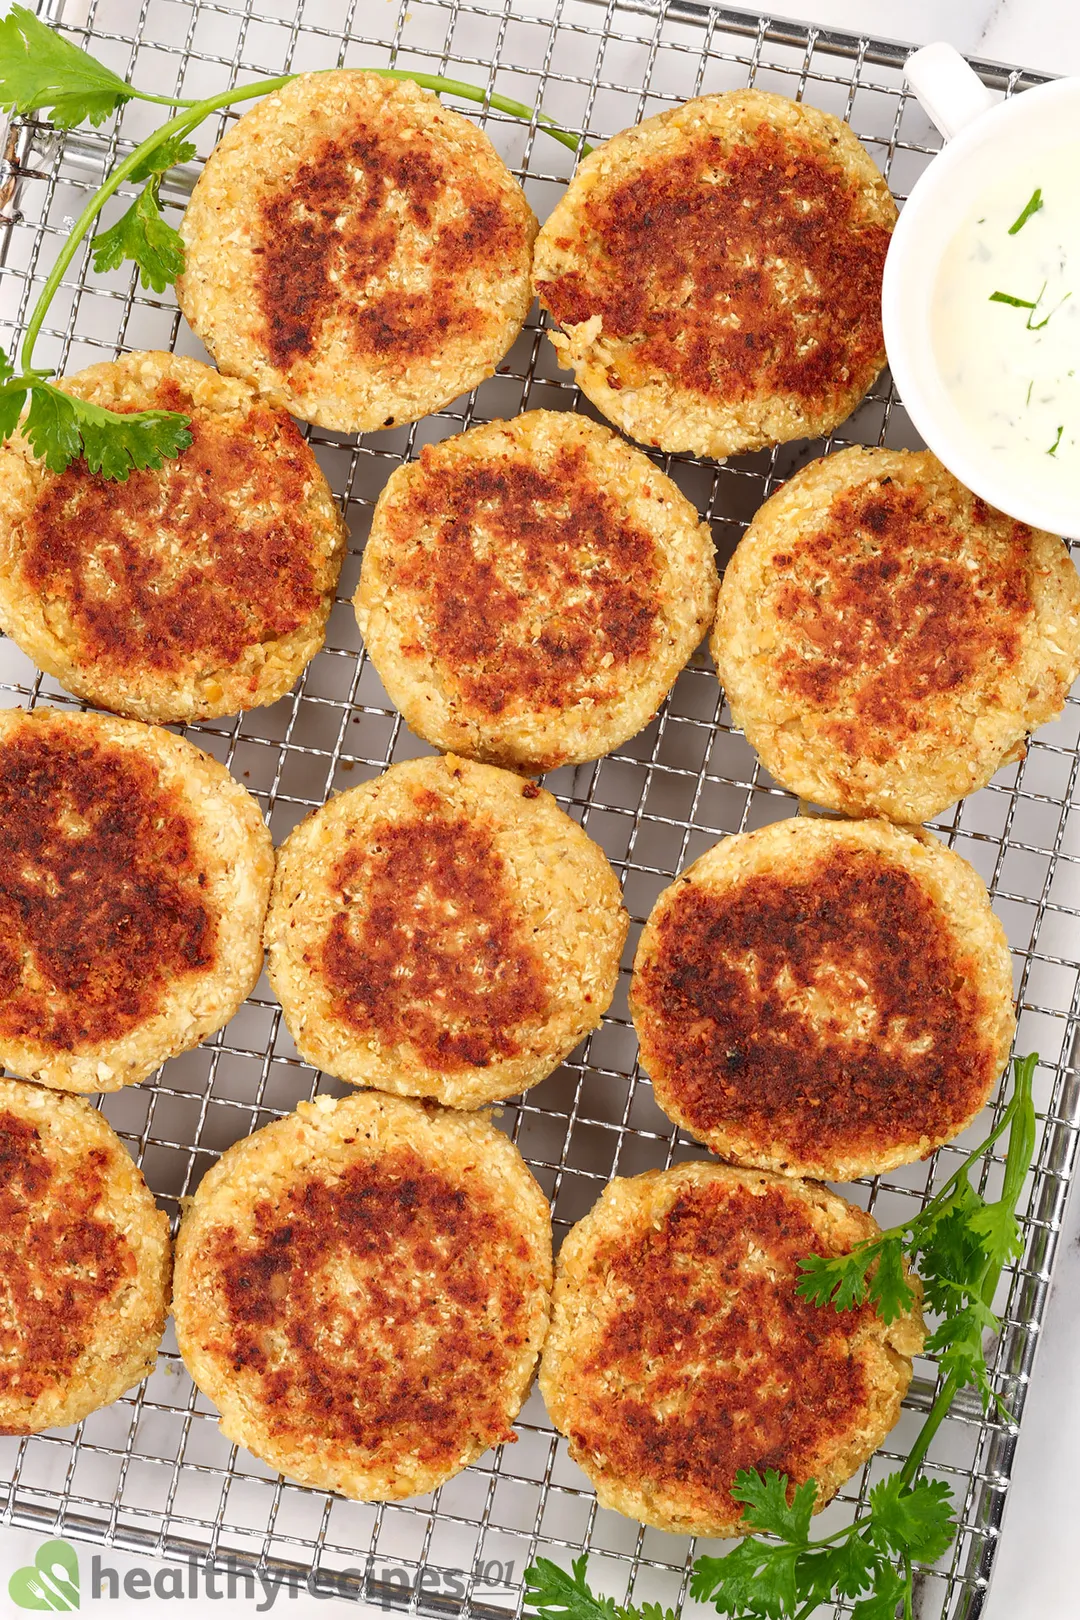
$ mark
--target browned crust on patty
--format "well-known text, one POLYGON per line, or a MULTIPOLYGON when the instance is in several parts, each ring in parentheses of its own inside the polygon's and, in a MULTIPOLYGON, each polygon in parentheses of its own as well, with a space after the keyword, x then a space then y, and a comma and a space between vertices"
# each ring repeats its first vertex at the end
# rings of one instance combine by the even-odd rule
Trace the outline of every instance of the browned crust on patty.
POLYGON ((374 1092, 339 1101, 323 1098, 237 1145, 200 1187, 179 1238, 175 1309, 180 1347, 196 1381, 219 1404, 224 1431, 288 1474, 365 1500, 394 1498, 432 1489, 490 1446, 514 1439, 511 1425, 525 1395, 546 1326, 551 1269, 549 1220, 544 1199, 513 1146, 482 1117, 446 1114, 374 1092))
POLYGON ((651 718, 712 617, 716 586, 711 536, 681 492, 646 457, 605 428, 576 414, 535 410, 508 422, 492 422, 423 450, 419 461, 396 470, 379 498, 354 605, 370 656, 392 698, 414 728, 434 744, 505 766, 540 771, 595 757, 623 742, 651 718))
POLYGON ((82 1158, 79 1181, 65 1183, 61 1195, 63 1218, 54 1217, 42 1228, 33 1221, 34 1205, 46 1196, 56 1196, 53 1167, 41 1149, 40 1133, 32 1123, 0 1110, 0 1268, 7 1308, 0 1322, 0 1409, 14 1396, 32 1403, 47 1389, 68 1379, 79 1361, 102 1305, 112 1297, 135 1267, 131 1249, 117 1229, 95 1217, 104 1193, 108 1153, 102 1148, 89 1149, 82 1158))
POLYGON ((33 1040, 56 1051, 75 1052, 124 1037, 162 1007, 166 986, 212 969, 218 947, 218 923, 201 896, 203 866, 190 813, 177 788, 163 789, 153 763, 76 730, 63 732, 29 722, 0 741, 0 1040, 33 1040))
POLYGON ((408 1041, 424 1065, 451 1073, 522 1054, 521 1026, 551 1016, 552 991, 512 889, 512 877, 493 839, 492 825, 458 815, 434 792, 420 790, 413 795, 416 820, 377 825, 363 847, 348 848, 331 877, 340 905, 322 947, 321 965, 336 1015, 360 1036, 373 1036, 385 1047, 408 1041))
POLYGON ((423 590, 433 603, 433 651, 443 668, 454 673, 464 703, 486 717, 499 717, 511 704, 558 710, 587 694, 597 704, 612 700, 626 665, 649 654, 656 631, 655 596, 662 566, 655 543, 590 478, 586 449, 569 446, 558 451, 544 473, 521 459, 490 467, 478 462, 442 466, 430 447, 424 448, 424 477, 394 511, 387 543, 406 538, 420 525, 437 527, 438 540, 430 550, 404 557, 395 574, 405 591, 423 590), (538 597, 545 614, 538 636, 521 637, 522 621, 538 597), (499 566, 500 555, 512 560, 516 581, 506 580, 499 566), (474 529, 482 517, 484 540, 482 553, 474 549, 474 529))
POLYGON ((258 806, 221 764, 173 733, 111 716, 45 708, 0 711, 0 1060, 16 1074, 65 1091, 108 1092, 143 1079, 167 1059, 192 1047, 224 1024, 254 987, 262 964, 261 933, 273 868, 272 843, 258 806))
POLYGON ((522 192, 485 135, 467 119, 412 82, 391 81, 360 69, 302 74, 246 114, 211 154, 181 224, 187 263, 176 289, 185 314, 224 371, 250 378, 271 401, 310 421, 343 431, 362 431, 408 421, 440 408, 491 373, 516 336, 527 312, 534 218, 522 192))
POLYGON ((74 1423, 118 1396, 151 1369, 164 1326, 171 1254, 166 1216, 157 1210, 138 1170, 105 1120, 82 1099, 58 1096, 17 1080, 0 1080, 0 1433, 26 1434, 74 1423))
POLYGON ((840 1181, 912 1161, 961 1130, 983 1106, 1007 1056, 1013 1026, 1009 956, 977 874, 949 851, 880 822, 846 824, 808 821, 783 822, 718 844, 658 899, 639 946, 630 998, 643 1062, 664 1111, 726 1158, 787 1172, 840 1181))
POLYGON ((779 782, 807 798, 851 814, 879 813, 900 821, 922 821, 985 783, 999 766, 1023 753, 1026 732, 1058 712, 1080 665, 1080 582, 1062 541, 996 512, 958 483, 930 454, 853 447, 805 467, 760 509, 726 572, 711 646, 734 717, 779 782))
POLYGON ((541 1388, 555 1424, 569 1439, 571 1455, 592 1479, 601 1503, 664 1529, 719 1536, 743 1533, 741 1508, 729 1494, 739 1469, 778 1470, 795 1486, 816 1479, 819 1510, 895 1424, 912 1370, 907 1356, 922 1345, 922 1323, 916 1309, 888 1329, 869 1304, 845 1313, 822 1309, 796 1294, 800 1260, 811 1254, 836 1255, 878 1232, 875 1221, 820 1187, 719 1165, 693 1164, 611 1183, 595 1209, 571 1232, 560 1253, 552 1324, 540 1371, 541 1388))
POLYGON ((51 473, 20 437, 0 451, 0 622, 30 656, 77 694, 102 707, 150 722, 188 721, 273 702, 285 693, 320 646, 344 550, 345 527, 313 453, 285 412, 272 410, 252 390, 187 357, 149 351, 102 363, 64 381, 66 391, 118 413, 160 409, 189 417, 192 445, 156 470, 133 470, 125 482, 108 481, 77 459, 61 474, 51 473))
POLYGON ((545 791, 511 773, 451 756, 404 761, 374 780, 335 798, 295 829, 281 849, 266 930, 269 976, 298 1049, 305 1060, 343 1079, 471 1109, 541 1081, 599 1021, 613 996, 628 925, 615 876, 603 853, 545 791))
POLYGON ((380 128, 366 119, 343 130, 339 139, 324 139, 281 188, 261 199, 259 229, 263 245, 257 283, 267 352, 284 374, 317 352, 321 332, 344 294, 362 294, 371 280, 385 274, 400 250, 403 232, 417 238, 409 253, 413 266, 427 272, 424 292, 404 294, 390 286, 355 310, 350 329, 352 356, 358 361, 395 369, 431 359, 449 339, 481 335, 486 315, 468 292, 468 274, 480 266, 519 257, 523 244, 522 215, 480 173, 455 169, 434 143, 424 150, 414 131, 380 128), (432 230, 438 203, 452 187, 459 217, 432 230))
POLYGON ((621 426, 664 447, 722 454, 829 429, 845 418, 885 362, 880 312, 881 277, 895 213, 884 182, 847 128, 828 115, 755 90, 698 99, 626 132, 585 162, 538 242, 535 273, 540 299, 566 333, 592 333, 596 347, 589 362, 572 334, 566 351, 597 376, 578 374, 585 391, 621 426), (674 421, 648 436, 636 415, 642 390, 666 388, 670 405, 698 406, 705 420, 722 410, 727 426, 694 423, 688 443, 674 421), (625 419, 619 397, 630 399, 625 419))

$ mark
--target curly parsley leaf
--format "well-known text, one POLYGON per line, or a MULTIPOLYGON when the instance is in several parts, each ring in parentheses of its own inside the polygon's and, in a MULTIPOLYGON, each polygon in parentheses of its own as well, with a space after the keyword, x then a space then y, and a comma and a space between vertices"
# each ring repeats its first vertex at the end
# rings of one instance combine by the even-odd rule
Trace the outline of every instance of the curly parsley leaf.
POLYGON ((110 114, 133 98, 134 91, 123 79, 58 33, 22 5, 14 5, 0 24, 0 108, 22 115, 44 111, 59 128, 68 129, 88 120, 99 126, 110 114))
POLYGON ((187 418, 178 413, 157 410, 119 414, 75 397, 40 379, 31 383, 31 405, 23 424, 23 432, 34 450, 52 472, 60 473, 78 456, 84 456, 89 470, 111 480, 125 481, 132 470, 155 469, 181 453, 192 441, 187 418))
POLYGON ((138 266, 141 285, 160 294, 182 273, 185 263, 183 244, 179 233, 164 220, 158 199, 158 178, 148 183, 135 201, 112 227, 96 236, 93 244, 95 273, 100 273, 117 268, 126 260, 132 260, 138 266))

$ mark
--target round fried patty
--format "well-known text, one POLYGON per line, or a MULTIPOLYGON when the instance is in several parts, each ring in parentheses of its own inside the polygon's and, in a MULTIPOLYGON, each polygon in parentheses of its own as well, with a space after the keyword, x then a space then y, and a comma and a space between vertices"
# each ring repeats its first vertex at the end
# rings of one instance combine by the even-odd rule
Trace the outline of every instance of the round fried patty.
POLYGON ((610 1182, 594 1209, 570 1232, 559 1254, 551 1327, 541 1364, 540 1387, 553 1422, 569 1440, 570 1454, 593 1482, 600 1504, 664 1530, 708 1536, 745 1534, 741 1507, 729 1494, 738 1470, 777 1470, 796 1486, 814 1478, 819 1510, 871 1454, 894 1426, 925 1334, 917 1306, 887 1326, 871 1304, 841 1313, 812 1304, 796 1294, 800 1260, 812 1254, 839 1255, 879 1233, 874 1219, 820 1186, 716 1164, 695 1163, 610 1182))
POLYGON ((420 459, 393 472, 379 499, 364 556, 355 609, 368 652, 390 696, 414 731, 435 745, 499 764, 538 772, 599 757, 644 728, 708 628, 715 607, 716 579, 711 534, 681 492, 649 459, 605 428, 571 412, 533 411, 508 422, 496 421, 424 449, 420 459))
POLYGON ((411 760, 332 800, 297 827, 281 848, 266 929, 268 974, 299 1052, 310 1064, 348 1081, 470 1108, 510 1095, 545 1078, 599 1021, 612 1000, 628 926, 616 877, 601 849, 538 786, 500 769, 449 756, 411 760))
POLYGON ((818 109, 761 91, 745 90, 696 98, 617 135, 584 160, 535 243, 534 277, 538 295, 561 331, 551 333, 561 364, 572 368, 580 388, 615 424, 646 445, 719 457, 833 429, 851 412, 885 364, 880 312, 881 276, 896 212, 885 181, 848 126, 818 109))
POLYGON ((850 823, 801 817, 724 839, 686 870, 658 899, 639 942, 630 997, 643 1063, 663 1111, 722 1157, 740 1163, 826 1180, 849 1180, 916 1160, 959 1133, 982 1108, 1006 1061, 1014 1028, 1011 967, 1005 935, 975 869, 928 834, 918 836, 879 820, 850 823))
POLYGON ((394 1499, 430 1491, 495 1444, 516 1438, 511 1427, 528 1391, 547 1326, 551 1277, 551 1231, 547 1203, 514 1146, 481 1116, 455 1115, 373 1092, 338 1101, 324 1096, 233 1146, 202 1181, 180 1228, 173 1306, 180 1350, 194 1381, 220 1409, 222 1433, 296 1480, 362 1500, 394 1499))
POLYGON ((106 1120, 83 1099, 58 1095, 18 1080, 0 1080, 0 1434, 27 1434, 74 1424, 118 1397, 152 1370, 165 1323, 171 1262, 167 1217, 159 1211, 138 1169, 106 1120))
POLYGON ((114 411, 168 410, 189 416, 193 443, 159 470, 134 471, 120 484, 89 472, 82 459, 61 474, 52 474, 19 435, 0 448, 0 625, 30 657, 71 691, 94 704, 146 721, 171 722, 218 716, 278 700, 321 646, 344 550, 345 527, 313 454, 285 412, 271 410, 250 388, 186 357, 154 352, 129 354, 64 380, 65 391, 114 411))
POLYGON ((262 962, 261 932, 274 861, 270 837, 256 803, 219 763, 170 732, 111 717, 38 708, 0 712, 0 1061, 18 1074, 61 1089, 85 1092, 111 1091, 144 1078, 167 1059, 194 1046, 225 1024, 255 985, 262 962))
POLYGON ((931 454, 855 447, 814 462, 797 474, 761 507, 725 572, 711 648, 734 717, 779 783, 813 801, 853 815, 881 814, 902 822, 921 822, 985 783, 1003 763, 1023 756, 1026 734, 1058 713, 1080 668, 1080 578, 1061 540, 1008 518, 967 491, 931 454))
POLYGON ((523 193, 482 131, 427 90, 356 69, 303 74, 242 117, 213 151, 193 192, 181 226, 187 264, 176 290, 183 311, 224 372, 248 378, 277 406, 325 427, 352 433, 409 421, 439 409, 492 373, 522 327, 529 303, 531 253, 536 223, 523 193))

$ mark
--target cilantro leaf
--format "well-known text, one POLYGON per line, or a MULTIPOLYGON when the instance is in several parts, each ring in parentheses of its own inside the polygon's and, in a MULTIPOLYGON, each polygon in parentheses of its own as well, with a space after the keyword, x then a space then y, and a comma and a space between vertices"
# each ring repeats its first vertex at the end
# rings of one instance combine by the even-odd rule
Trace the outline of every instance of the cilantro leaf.
POLYGON ((851 1599, 872 1588, 880 1557, 869 1537, 861 1533, 852 1535, 836 1546, 806 1555, 804 1563, 806 1578, 806 1598, 821 1602, 829 1601, 835 1593, 851 1599))
POLYGON ((888 1325, 909 1310, 914 1302, 914 1293, 905 1276, 902 1240, 898 1237, 891 1237, 876 1245, 878 1256, 877 1266, 870 1279, 868 1293, 884 1322, 888 1325))
POLYGON ((124 481, 134 469, 160 468, 164 460, 174 458, 192 443, 187 418, 177 413, 159 410, 119 414, 75 397, 46 382, 38 380, 32 384, 31 405, 23 429, 30 444, 52 472, 61 473, 76 457, 83 455, 91 472, 102 474, 106 479, 124 481))
POLYGON ((43 385, 32 391, 30 410, 23 425, 23 430, 36 454, 42 458, 51 472, 60 473, 81 453, 82 443, 73 404, 69 397, 54 387, 43 385))
POLYGON ((823 1306, 831 1302, 838 1312, 852 1309, 861 1304, 866 1295, 866 1275, 874 1257, 871 1247, 867 1245, 859 1248, 846 1255, 832 1256, 810 1255, 799 1260, 799 1268, 803 1275, 797 1283, 796 1292, 816 1305, 823 1306))
POLYGON ((94 271, 99 274, 116 268, 128 258, 138 265, 140 284, 160 294, 182 273, 185 263, 183 244, 178 232, 164 220, 158 201, 158 181, 151 180, 133 203, 115 224, 94 238, 94 271))
POLYGON ((583 1555, 573 1561, 572 1576, 551 1560, 540 1557, 525 1570, 525 1608, 546 1615, 565 1615, 570 1620, 617 1620, 621 1612, 612 1598, 595 1595, 586 1583, 587 1556, 583 1555))
POLYGON ((809 1481, 795 1488, 790 1505, 788 1501, 789 1482, 787 1477, 770 1468, 764 1473, 742 1469, 737 1472, 730 1493, 733 1499, 745 1505, 744 1521, 751 1530, 775 1534, 786 1540, 797 1542, 806 1542, 817 1493, 815 1482, 809 1481))
POLYGON ((919 1479, 911 1486, 904 1485, 901 1473, 894 1473, 871 1488, 868 1531, 875 1544, 897 1555, 932 1564, 952 1545, 957 1528, 951 1510, 952 1492, 944 1480, 919 1479))
POLYGON ((729 1553, 720 1557, 703 1556, 695 1562, 690 1585, 691 1595, 703 1601, 712 1602, 721 1616, 752 1617, 756 1620, 784 1620, 784 1616, 793 1612, 801 1590, 798 1571, 799 1551, 798 1547, 770 1545, 748 1535, 729 1553))
POLYGON ((909 1593, 909 1582, 892 1565, 885 1565, 879 1571, 872 1595, 855 1603, 850 1620, 895 1620, 897 1608, 909 1593))
POLYGON ((1022 1250, 1022 1237, 1013 1206, 1003 1200, 981 1206, 971 1215, 970 1224, 973 1231, 982 1238, 984 1250, 994 1263, 999 1263, 1003 1266, 1011 1260, 1017 1258, 1022 1250))
POLYGON ((16 431, 26 398, 27 388, 15 388, 10 390, 5 389, 0 392, 0 442, 5 441, 16 431))
POLYGON ((14 375, 14 366, 1 346, 0 348, 0 385, 9 381, 14 375))
POLYGON ((178 133, 166 139, 145 155, 141 162, 130 172, 128 178, 133 182, 149 179, 152 175, 162 175, 174 166, 188 162, 196 156, 196 146, 178 133))
POLYGON ((53 123, 66 130, 88 120, 96 126, 134 96, 131 87, 114 73, 42 21, 23 5, 13 5, 6 18, 0 21, 0 108, 22 115, 48 111, 53 123))
POLYGON ((799 1268, 802 1273, 796 1288, 798 1294, 819 1306, 831 1303, 838 1312, 857 1308, 869 1298, 887 1324, 911 1308, 915 1296, 906 1278, 903 1261, 903 1242, 900 1235, 886 1235, 861 1245, 846 1255, 827 1257, 813 1254, 800 1260, 799 1268))

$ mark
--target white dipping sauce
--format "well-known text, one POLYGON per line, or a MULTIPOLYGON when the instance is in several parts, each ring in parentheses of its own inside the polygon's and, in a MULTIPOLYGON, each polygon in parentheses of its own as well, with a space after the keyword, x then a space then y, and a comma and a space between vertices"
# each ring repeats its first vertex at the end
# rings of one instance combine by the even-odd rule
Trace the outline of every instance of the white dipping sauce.
POLYGON ((943 257, 935 290, 932 340, 942 379, 966 432, 1008 463, 1009 470, 1036 490, 1073 498, 1080 466, 1080 143, 1072 143, 1002 174, 968 211, 943 257))

